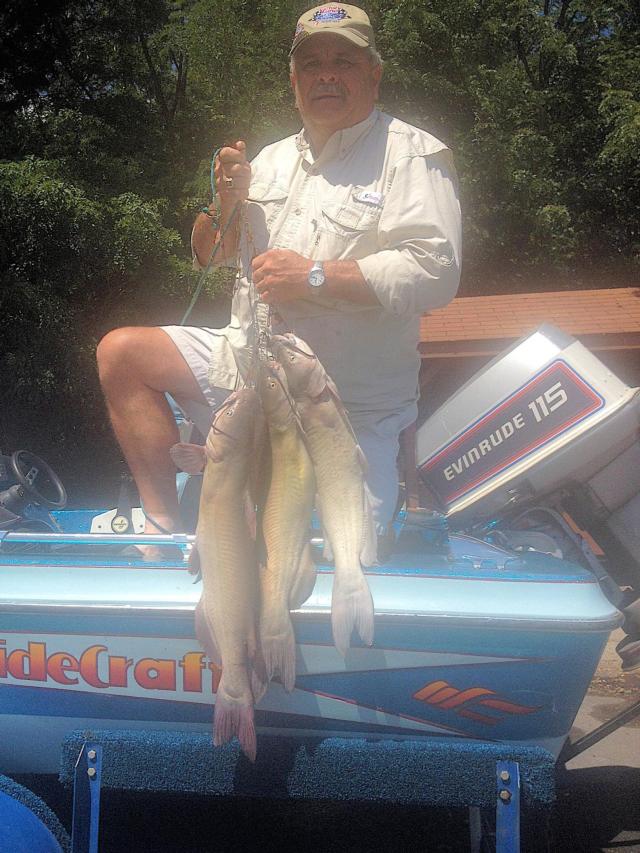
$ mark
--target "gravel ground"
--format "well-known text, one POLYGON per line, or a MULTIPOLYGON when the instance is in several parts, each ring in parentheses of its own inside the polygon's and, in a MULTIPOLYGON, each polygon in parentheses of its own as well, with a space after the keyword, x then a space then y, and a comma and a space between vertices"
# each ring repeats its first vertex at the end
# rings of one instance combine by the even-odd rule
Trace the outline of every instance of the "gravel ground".
MULTIPOLYGON (((640 716, 607 737, 567 763, 558 773, 558 798, 552 821, 552 851, 556 852, 575 851, 614 853, 640 853, 640 716)), ((622 631, 615 631, 611 636, 572 731, 573 740, 594 729, 640 699, 640 669, 625 673, 621 669, 615 646, 624 635, 622 631)))
MULTIPOLYGON (((618 629, 612 633, 603 653, 602 657, 591 684, 589 692, 595 695, 608 696, 618 696, 628 698, 635 696, 640 698, 640 668, 630 672, 622 672, 619 658, 615 650, 617 643, 625 636, 622 630, 618 629)), ((640 721, 636 720, 636 725, 640 725, 640 721)), ((640 751, 640 744, 637 749, 640 751)))

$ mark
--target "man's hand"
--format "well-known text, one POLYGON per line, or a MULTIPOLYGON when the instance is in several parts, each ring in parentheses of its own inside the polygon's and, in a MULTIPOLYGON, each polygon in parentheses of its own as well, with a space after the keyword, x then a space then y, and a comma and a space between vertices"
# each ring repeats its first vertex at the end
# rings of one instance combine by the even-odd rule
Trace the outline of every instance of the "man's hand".
POLYGON ((255 257, 252 262, 253 280, 262 301, 269 303, 283 303, 309 296, 308 275, 313 264, 312 260, 306 258, 291 250, 274 248, 267 251, 255 257))
POLYGON ((209 205, 209 216, 202 211, 195 221, 191 239, 192 249, 199 267, 204 268, 210 261, 215 245, 220 241, 219 259, 234 258, 237 250, 238 232, 238 220, 229 227, 231 217, 236 206, 247 198, 251 175, 251 167, 246 158, 246 144, 242 141, 238 141, 233 145, 223 147, 216 158, 214 166, 215 181, 220 200, 220 223, 210 218, 217 214, 215 201, 209 205), (212 222, 216 227, 212 228, 212 222))
POLYGON ((214 170, 217 187, 222 203, 230 202, 234 204, 247 199, 251 176, 251 167, 246 158, 246 144, 240 140, 233 145, 222 147, 216 160, 214 170))

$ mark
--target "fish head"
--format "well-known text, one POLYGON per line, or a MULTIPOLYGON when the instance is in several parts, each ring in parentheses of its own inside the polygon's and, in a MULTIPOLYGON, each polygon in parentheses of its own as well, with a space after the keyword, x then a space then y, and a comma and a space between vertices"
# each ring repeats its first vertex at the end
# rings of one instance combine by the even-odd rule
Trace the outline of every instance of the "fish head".
POLYGON ((225 401, 216 413, 209 432, 206 443, 206 454, 212 461, 217 462, 246 451, 251 446, 254 436, 255 420, 259 412, 260 403, 257 393, 254 389, 244 388, 229 395, 225 401))
POLYGON ((281 364, 275 360, 271 360, 261 365, 258 381, 258 391, 265 415, 269 424, 277 429, 287 429, 292 422, 295 416, 292 399, 289 394, 287 376, 281 364))
POLYGON ((272 349, 277 359, 282 366, 287 378, 289 389, 294 397, 304 395, 315 397, 319 396, 325 389, 327 382, 327 375, 320 361, 305 341, 290 332, 285 335, 276 335, 272 337, 272 349))

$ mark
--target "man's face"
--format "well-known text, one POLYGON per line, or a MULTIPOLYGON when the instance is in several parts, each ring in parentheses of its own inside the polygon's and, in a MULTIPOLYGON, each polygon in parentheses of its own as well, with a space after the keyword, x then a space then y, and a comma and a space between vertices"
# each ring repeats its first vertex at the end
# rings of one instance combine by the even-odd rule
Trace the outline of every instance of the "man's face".
POLYGON ((291 80, 296 99, 296 105, 305 124, 312 130, 315 126, 330 134, 338 130, 353 126, 367 117, 373 108, 377 97, 382 71, 381 66, 371 64, 366 48, 358 47, 343 37, 328 33, 315 35, 302 42, 295 52, 291 80))

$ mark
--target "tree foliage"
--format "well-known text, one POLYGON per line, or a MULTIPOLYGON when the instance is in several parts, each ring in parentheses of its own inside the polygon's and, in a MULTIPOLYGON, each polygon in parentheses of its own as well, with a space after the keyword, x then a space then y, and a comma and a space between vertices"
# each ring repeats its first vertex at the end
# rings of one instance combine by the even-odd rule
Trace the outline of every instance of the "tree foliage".
MULTIPOLYGON (((288 84, 288 52, 296 18, 310 4, 296 0, 172 0, 7 0, 0 12, 0 331, 1 447, 32 445, 68 471, 98 443, 102 470, 112 470, 115 454, 96 383, 92 352, 100 335, 118 324, 177 322, 196 283, 189 262, 189 230, 195 213, 208 200, 211 151, 226 141, 245 138, 251 154, 299 126, 288 84), (51 415, 39 426, 35 412, 51 415)), ((556 286, 589 278, 628 283, 636 278, 640 259, 637 213, 640 206, 640 11, 629 0, 372 0, 365 5, 374 22, 386 69, 380 98, 385 109, 429 130, 453 147, 459 172, 464 216, 464 293, 476 293, 505 287, 556 286)), ((213 276, 195 318, 204 323, 223 281, 213 276)))

